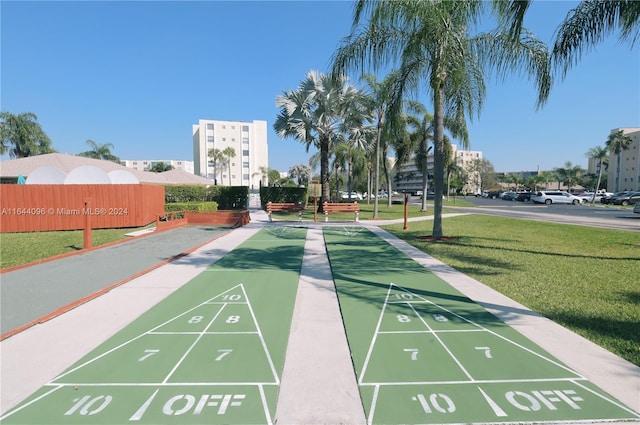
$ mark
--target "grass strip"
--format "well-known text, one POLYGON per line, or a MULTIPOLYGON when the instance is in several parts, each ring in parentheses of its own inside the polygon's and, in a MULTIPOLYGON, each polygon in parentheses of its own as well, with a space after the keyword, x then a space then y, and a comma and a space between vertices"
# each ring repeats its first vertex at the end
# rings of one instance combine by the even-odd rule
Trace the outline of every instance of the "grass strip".
POLYGON ((412 223, 409 230, 404 231, 401 224, 385 226, 385 229, 437 259, 449 265, 631 362, 640 366, 640 280, 637 275, 640 268, 640 243, 638 233, 479 215, 446 218, 443 222, 444 236, 455 238, 450 242, 425 242, 422 237, 431 235, 433 222, 412 223))
MULTIPOLYGON (((68 231, 33 232, 23 233, 4 233, 0 235, 0 268, 6 268, 28 263, 83 249, 84 240, 82 230, 68 231)), ((128 238, 125 234, 146 228, 112 229, 100 229, 92 230, 92 246, 95 247, 128 238)))

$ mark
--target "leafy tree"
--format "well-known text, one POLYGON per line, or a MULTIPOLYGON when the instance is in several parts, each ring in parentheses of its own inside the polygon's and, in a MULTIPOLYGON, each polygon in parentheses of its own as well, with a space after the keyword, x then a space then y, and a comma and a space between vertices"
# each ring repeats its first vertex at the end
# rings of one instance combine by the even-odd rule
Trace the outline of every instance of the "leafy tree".
POLYGON ((214 182, 217 186, 217 181, 216 176, 219 171, 220 175, 220 181, 222 184, 222 166, 225 159, 225 154, 219 149, 215 148, 211 148, 208 152, 209 159, 213 162, 214 168, 214 182))
POLYGON ((488 189, 496 184, 495 170, 493 164, 487 159, 479 159, 479 158, 471 161, 468 166, 468 171, 470 175, 474 176, 478 176, 480 183, 481 190, 485 190, 488 189))
POLYGON ((157 162, 152 165, 152 166, 149 171, 152 172, 159 173, 169 171, 174 169, 174 168, 171 164, 162 162, 157 162))
POLYGON ((269 167, 268 172, 268 179, 269 185, 273 185, 278 183, 280 181, 281 177, 280 172, 277 170, 269 167))
POLYGON ((329 173, 329 151, 341 132, 344 119, 352 111, 357 110, 358 103, 362 103, 362 93, 353 84, 349 83, 347 76, 343 75, 331 76, 314 71, 310 71, 299 85, 297 90, 290 90, 276 97, 276 106, 281 109, 273 125, 276 134, 281 138, 291 137, 305 144, 307 151, 312 144, 320 151, 320 164, 322 192, 319 208, 322 211, 322 202, 330 200, 329 173))
POLYGON ((289 176, 292 178, 297 180, 298 185, 307 185, 310 179, 312 170, 308 165, 301 164, 293 166, 289 169, 289 176))
POLYGON ((619 183, 621 168, 620 164, 621 158, 620 153, 624 150, 628 149, 632 143, 632 139, 627 135, 625 135, 623 130, 618 130, 610 133, 605 144, 606 148, 612 153, 616 155, 615 183, 614 186, 616 192, 619 188, 619 183))
POLYGON ((112 154, 112 149, 114 149, 114 145, 110 143, 100 144, 90 139, 86 141, 86 144, 90 146, 91 150, 79 153, 78 156, 81 156, 95 159, 104 160, 120 163, 120 158, 112 154))
POLYGON ((236 156, 236 152, 234 148, 230 146, 225 148, 222 152, 223 155, 228 165, 229 173, 229 186, 233 185, 232 184, 231 177, 231 159, 235 157, 236 156))
POLYGON ((547 100, 551 84, 549 52, 545 44, 537 40, 532 33, 521 26, 529 2, 511 1, 425 1, 401 0, 382 2, 375 0, 357 0, 355 10, 352 31, 335 54, 333 72, 338 73, 350 68, 364 68, 367 64, 377 70, 399 61, 398 77, 395 81, 392 108, 399 108, 404 94, 425 89, 432 95, 434 115, 434 181, 435 191, 433 237, 442 238, 442 196, 444 188, 444 114, 455 118, 452 135, 461 140, 463 147, 467 147, 469 142, 465 118, 480 112, 485 96, 485 69, 491 69, 503 77, 508 71, 522 70, 537 82, 539 107, 547 100), (493 5, 492 11, 500 25, 495 31, 471 35, 471 29, 487 11, 487 5, 493 5), (368 17, 368 24, 362 22, 368 17))
POLYGON ((37 121, 36 114, 29 112, 17 114, 13 114, 8 112, 0 112, 0 154, 4 154, 8 152, 11 158, 21 158, 55 152, 51 146, 51 141, 37 121))
POLYGON ((628 42, 632 48, 637 41, 640 34, 640 3, 636 0, 587 0, 579 2, 578 6, 571 10, 556 32, 556 38, 552 53, 552 58, 556 67, 565 75, 570 67, 578 62, 584 52, 592 49, 606 37, 616 30, 620 30, 619 37, 620 42, 628 42))
POLYGON ((591 199, 591 203, 595 203, 595 194, 599 191, 602 178, 602 174, 605 162, 608 157, 609 152, 606 147, 596 146, 587 151, 587 157, 596 159, 598 162, 598 173, 597 182, 595 186, 594 194, 591 199))
MULTIPOLYGON (((451 182, 453 178, 455 188, 460 188, 464 187, 468 179, 468 175, 465 169, 461 166, 455 161, 451 161, 448 165, 445 171, 447 180, 447 199, 451 193, 451 182)), ((427 192, 425 190, 423 198, 426 199, 427 192)))

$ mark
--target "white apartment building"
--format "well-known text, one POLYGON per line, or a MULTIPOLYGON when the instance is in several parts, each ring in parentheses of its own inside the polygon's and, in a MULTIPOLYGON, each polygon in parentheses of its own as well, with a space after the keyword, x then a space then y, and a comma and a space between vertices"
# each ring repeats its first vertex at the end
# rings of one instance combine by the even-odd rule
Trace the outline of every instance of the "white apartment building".
POLYGON ((625 135, 630 137, 632 141, 628 149, 622 150, 619 154, 609 153, 608 180, 607 192, 615 192, 629 190, 640 190, 640 128, 617 128, 610 131, 613 133, 622 130, 625 135))
MULTIPOLYGON (((415 193, 423 189, 423 176, 413 158, 404 164, 397 164, 395 169, 394 190, 400 192, 415 193)), ((468 175, 468 182, 463 189, 466 193, 481 193, 481 180, 479 174, 470 170, 470 165, 477 160, 482 160, 483 156, 481 151, 458 150, 457 145, 452 145, 452 152, 457 163, 457 165, 466 171, 468 175)), ((434 160, 433 155, 428 155, 427 160, 427 167, 429 174, 433 174, 434 160)), ((429 191, 433 190, 432 183, 433 182, 429 181, 429 191)))
POLYGON ((120 164, 128 168, 131 168, 140 171, 150 171, 155 165, 160 163, 167 164, 173 167, 173 169, 181 170, 189 173, 194 174, 194 161, 174 160, 121 160, 120 164))
POLYGON ((251 189, 257 189, 262 184, 268 183, 266 172, 268 165, 267 122, 259 120, 251 122, 206 120, 200 119, 198 124, 193 125, 194 173, 212 180, 215 184, 230 186, 247 186, 251 189), (229 160, 222 160, 215 163, 208 155, 213 148, 222 151, 229 147, 233 148, 236 155, 229 160))

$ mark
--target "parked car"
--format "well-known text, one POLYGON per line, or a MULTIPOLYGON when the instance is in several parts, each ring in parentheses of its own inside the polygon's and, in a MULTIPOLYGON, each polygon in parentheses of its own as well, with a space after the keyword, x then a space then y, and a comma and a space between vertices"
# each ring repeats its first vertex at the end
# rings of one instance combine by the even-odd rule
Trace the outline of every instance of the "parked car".
POLYGON ((611 202, 615 205, 621 205, 623 206, 634 205, 640 201, 640 192, 628 192, 624 194, 617 197, 612 198, 611 202))
POLYGON ((504 200, 511 201, 515 201, 516 198, 518 194, 516 192, 508 191, 509 192, 504 192, 501 196, 502 199, 504 200))
POLYGON ((351 192, 349 195, 349 192, 342 192, 341 194, 341 198, 344 199, 359 200, 363 200, 362 195, 356 192, 351 192))
POLYGON ((634 207, 633 212, 639 214, 640 214, 640 202, 639 202, 634 205, 634 207))
POLYGON ((495 190, 493 191, 488 191, 487 194, 487 198, 494 199, 495 199, 501 196, 504 192, 501 190, 495 190))
POLYGON ((549 205, 554 203, 561 204, 571 204, 576 205, 582 203, 582 199, 576 196, 564 191, 539 191, 531 197, 531 201, 535 203, 541 203, 549 205))
POLYGON ((621 192, 616 192, 609 196, 603 196, 601 199, 601 203, 606 204, 611 204, 613 199, 619 196, 621 196, 627 193, 627 191, 619 191, 621 192))
POLYGON ((575 196, 578 196, 583 199, 583 203, 587 202, 602 203, 602 199, 613 195, 613 193, 605 192, 599 192, 595 193, 595 197, 593 192, 586 192, 575 196))

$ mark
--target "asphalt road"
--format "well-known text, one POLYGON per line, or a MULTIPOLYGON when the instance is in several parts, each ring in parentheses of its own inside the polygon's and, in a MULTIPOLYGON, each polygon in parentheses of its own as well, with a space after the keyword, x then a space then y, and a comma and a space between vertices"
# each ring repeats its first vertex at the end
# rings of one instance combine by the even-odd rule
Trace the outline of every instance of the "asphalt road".
MULTIPOLYGON (((640 231, 640 214, 634 214, 632 209, 594 204, 572 205, 545 205, 528 202, 516 202, 493 199, 467 197, 462 199, 475 204, 477 207, 455 207, 447 206, 447 209, 454 209, 466 212, 543 221, 559 223, 629 231, 640 231)), ((419 198, 415 197, 409 203, 419 203, 419 198)))

